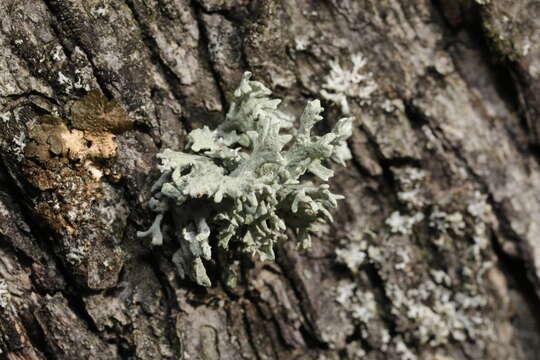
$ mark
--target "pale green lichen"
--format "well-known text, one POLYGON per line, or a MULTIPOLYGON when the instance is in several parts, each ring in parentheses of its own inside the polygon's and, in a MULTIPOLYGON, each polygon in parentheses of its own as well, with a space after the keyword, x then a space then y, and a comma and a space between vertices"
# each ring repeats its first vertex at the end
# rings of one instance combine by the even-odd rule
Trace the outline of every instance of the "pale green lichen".
MULTIPOLYGON (((309 248, 311 241, 310 233, 317 229, 317 224, 332 220, 330 212, 342 196, 333 194, 326 183, 334 172, 322 164, 330 159, 342 165, 351 157, 346 142, 352 131, 352 121, 349 117, 339 120, 332 131, 322 136, 311 135, 312 127, 323 118, 319 115, 323 110, 318 100, 309 102, 299 120, 299 128, 293 128, 294 118, 278 110, 280 100, 268 98, 272 92, 259 82, 250 80, 251 73, 245 73, 239 87, 234 93, 235 99, 223 123, 214 131, 206 127, 191 131, 188 136, 189 143, 185 152, 166 150, 159 154, 161 176, 152 189, 154 195, 148 204, 157 214, 154 224, 147 231, 138 233, 139 237, 151 237, 153 245, 161 245, 163 240, 161 225, 165 212, 171 212, 181 248, 172 256, 181 277, 187 277, 203 286, 211 286, 203 260, 211 260, 217 251, 228 264, 233 264, 232 247, 264 261, 274 259, 273 247, 277 241, 287 239, 286 228, 293 230, 301 248, 309 248), (315 182, 306 180, 307 172, 317 176, 321 181, 315 182), (217 249, 212 246, 210 239, 213 234, 217 239, 217 249)), ((230 276, 236 272, 231 267, 226 282, 234 284, 230 276)))

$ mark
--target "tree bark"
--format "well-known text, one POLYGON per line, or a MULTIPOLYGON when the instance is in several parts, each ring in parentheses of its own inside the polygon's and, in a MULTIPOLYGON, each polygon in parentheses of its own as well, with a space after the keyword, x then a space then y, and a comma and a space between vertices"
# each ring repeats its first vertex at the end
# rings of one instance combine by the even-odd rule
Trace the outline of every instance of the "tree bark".
POLYGON ((71 0, 1 0, 0 13, 0 355, 7 359, 536 359, 540 349, 540 124, 537 119, 540 112, 540 1, 528 0, 71 0), (214 127, 223 119, 243 72, 249 70, 283 99, 282 109, 297 115, 309 99, 322 98, 326 120, 319 130, 333 126, 345 109, 324 96, 334 67, 350 73, 359 54, 367 60, 361 71, 376 84, 375 91, 344 94, 355 125, 349 144, 353 157, 346 168, 336 168, 331 188, 344 195, 331 225, 315 236, 312 249, 299 252, 290 241, 279 244, 275 263, 241 259, 241 281, 234 290, 221 284, 219 259, 210 262, 213 287, 205 289, 179 278, 170 258, 179 245, 167 238, 163 247, 149 248, 134 234, 148 227, 154 216, 147 206, 151 186, 158 176, 156 154, 165 149, 183 150, 186 131, 206 125, 214 127))

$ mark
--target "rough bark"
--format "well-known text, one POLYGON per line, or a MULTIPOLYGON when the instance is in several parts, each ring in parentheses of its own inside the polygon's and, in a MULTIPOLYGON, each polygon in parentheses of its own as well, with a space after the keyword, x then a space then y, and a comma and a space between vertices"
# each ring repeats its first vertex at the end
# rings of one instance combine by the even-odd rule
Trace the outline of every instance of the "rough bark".
MULTIPOLYGON (((0 356, 11 359, 536 359, 540 349, 540 195, 539 136, 540 92, 539 1, 527 0, 459 0, 4 0, 0 1, 0 356), (147 227, 154 216, 147 207, 152 182, 157 178, 155 154, 164 148, 183 149, 186 130, 221 122, 243 72, 248 70, 274 90, 286 110, 297 115, 309 99, 319 98, 334 60, 349 70, 352 55, 363 53, 377 89, 365 97, 349 94, 347 101, 356 122, 350 145, 354 157, 347 169, 338 169, 331 187, 345 196, 332 224, 315 238, 312 250, 299 252, 288 241, 278 246, 276 264, 242 258, 242 281, 234 291, 221 285, 219 260, 211 264, 214 287, 205 290, 179 278, 170 259, 178 245, 168 240, 163 248, 150 249, 134 236, 147 227)), ((343 114, 340 105, 323 100, 327 128, 343 114)))

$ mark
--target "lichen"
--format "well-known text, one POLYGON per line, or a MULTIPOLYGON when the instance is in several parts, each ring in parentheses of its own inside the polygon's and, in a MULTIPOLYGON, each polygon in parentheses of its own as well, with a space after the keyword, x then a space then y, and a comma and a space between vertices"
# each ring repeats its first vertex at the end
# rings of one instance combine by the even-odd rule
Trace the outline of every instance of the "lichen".
POLYGON ((341 305, 349 320, 360 324, 367 330, 360 332, 363 339, 389 356, 395 352, 402 358, 416 358, 408 350, 407 345, 418 344, 441 349, 451 342, 474 343, 483 351, 495 338, 496 320, 492 316, 488 285, 483 277, 495 263, 489 250, 490 227, 495 221, 487 196, 474 189, 462 190, 451 197, 433 198, 423 180, 428 178, 428 173, 408 166, 392 170, 397 177, 398 191, 415 195, 399 198, 404 215, 395 210, 386 220, 386 225, 375 231, 367 231, 363 234, 353 234, 342 241, 341 246, 336 249, 336 261, 347 266, 356 282, 341 280, 336 290, 336 303, 341 305), (377 341, 381 316, 371 302, 371 295, 360 290, 363 286, 361 273, 367 269, 375 269, 382 280, 391 313, 395 321, 395 336, 385 349, 377 341), (432 242, 438 247, 435 254, 426 253, 424 240, 432 242), (443 262, 438 257, 442 255, 446 258, 443 262))
POLYGON ((360 266, 364 261, 366 259, 367 243, 366 241, 351 241, 343 247, 336 249, 336 260, 341 263, 347 266, 351 273, 356 274, 360 266))
POLYGON ((440 232, 446 232, 451 229, 455 234, 462 235, 464 229, 466 225, 464 221, 463 215, 459 212, 455 212, 450 214, 440 210, 435 206, 429 218, 429 226, 435 229, 440 232))
POLYGON ((370 96, 378 87, 373 78, 372 74, 364 69, 367 63, 367 59, 360 53, 351 56, 352 68, 343 68, 337 59, 330 62, 330 73, 326 76, 323 88, 320 93, 323 98, 333 102, 340 106, 342 114, 350 114, 350 108, 348 98, 356 98, 360 99, 362 104, 369 103, 370 96))
POLYGON ((19 161, 23 159, 24 157, 24 153, 26 145, 26 136, 24 133, 20 133, 19 135, 14 137, 12 141, 13 145, 13 151, 16 155, 19 161))
POLYGON ((425 180, 427 176, 426 172, 417 168, 408 166, 401 168, 392 168, 392 172, 396 176, 399 189, 397 193, 398 199, 409 209, 419 209, 423 207, 426 201, 424 198, 425 184, 425 180))
POLYGON ((363 291, 359 289, 356 284, 351 282, 341 281, 336 289, 336 302, 338 303, 348 310, 353 319, 357 320, 364 324, 366 324, 376 316, 377 312, 377 305, 374 294, 368 290, 363 291))
MULTIPOLYGON (((187 277, 203 286, 211 286, 203 260, 211 260, 216 251, 228 259, 229 264, 233 262, 233 248, 262 260, 273 260, 276 241, 287 239, 287 227, 294 231, 300 248, 310 247, 312 233, 321 222, 333 220, 330 213, 342 196, 331 193, 327 181, 335 173, 322 163, 329 160, 342 164, 351 157, 345 140, 351 135, 352 123, 350 117, 339 120, 331 132, 321 136, 311 135, 312 127, 323 118, 319 115, 323 110, 318 100, 309 102, 299 120, 299 129, 293 129, 293 118, 277 109, 281 100, 269 98, 271 92, 262 83, 250 80, 251 73, 245 73, 239 87, 234 94, 235 99, 223 123, 214 131, 206 127, 191 131, 188 136, 189 143, 185 152, 166 150, 159 154, 161 178, 153 185, 153 196, 148 206, 157 213, 154 223, 147 231, 138 233, 139 237, 151 239, 153 245, 161 245, 163 240, 161 225, 166 212, 171 212, 175 223, 175 235, 181 246, 172 258, 181 277, 187 277), (319 178, 318 182, 308 181, 308 172, 319 178), (217 249, 210 241, 212 234, 217 238, 217 249)), ((229 283, 235 283, 229 276, 229 283)))
POLYGON ((385 222, 389 227, 392 233, 411 234, 414 225, 424 219, 424 215, 420 212, 415 213, 413 216, 403 215, 398 211, 394 211, 389 218, 387 218, 385 222))
MULTIPOLYGON (((29 119, 20 130, 22 134, 11 140, 18 144, 16 153, 11 146, 11 157, 20 161, 25 186, 30 186, 34 195, 30 199, 37 215, 50 227, 51 237, 55 237, 55 249, 74 275, 83 285, 93 289, 104 288, 114 285, 124 260, 123 250, 115 245, 127 219, 127 205, 120 195, 120 191, 109 183, 118 181, 120 177, 115 171, 114 164, 118 145, 115 137, 130 127, 132 123, 123 109, 116 101, 111 101, 97 91, 93 91, 72 103, 69 117, 51 110, 47 116, 25 110, 29 119), (110 260, 108 266, 103 261, 104 257, 110 260)), ((17 123, 13 112, 14 116, 8 117, 9 122, 17 123)))
POLYGON ((11 300, 11 295, 6 280, 2 279, 0 279, 0 308, 4 309, 10 304, 11 300))

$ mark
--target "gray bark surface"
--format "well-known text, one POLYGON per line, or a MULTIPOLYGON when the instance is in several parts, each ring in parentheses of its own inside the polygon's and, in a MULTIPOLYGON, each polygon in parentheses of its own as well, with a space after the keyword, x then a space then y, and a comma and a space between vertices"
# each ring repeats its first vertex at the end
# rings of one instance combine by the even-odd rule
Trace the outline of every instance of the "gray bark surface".
POLYGON ((17 359, 537 359, 540 352, 540 21, 540 1, 522 0, 0 0, 0 358, 17 359), (309 99, 322 98, 326 120, 320 130, 331 127, 343 114, 343 107, 322 96, 334 63, 349 72, 358 53, 367 59, 362 71, 377 87, 364 97, 361 84, 345 96, 356 126, 349 144, 353 157, 346 168, 337 168, 331 189, 344 195, 332 224, 316 236, 311 250, 298 251, 290 241, 279 245, 275 264, 247 258, 241 259, 241 281, 234 291, 221 284, 219 259, 210 264, 213 288, 205 289, 179 278, 170 258, 179 245, 167 238, 163 247, 150 249, 135 234, 147 228, 155 215, 147 208, 151 185, 158 176, 156 154, 165 148, 183 150, 187 130, 207 125, 213 128, 223 119, 243 72, 248 70, 272 89, 286 111, 298 115, 309 99))

